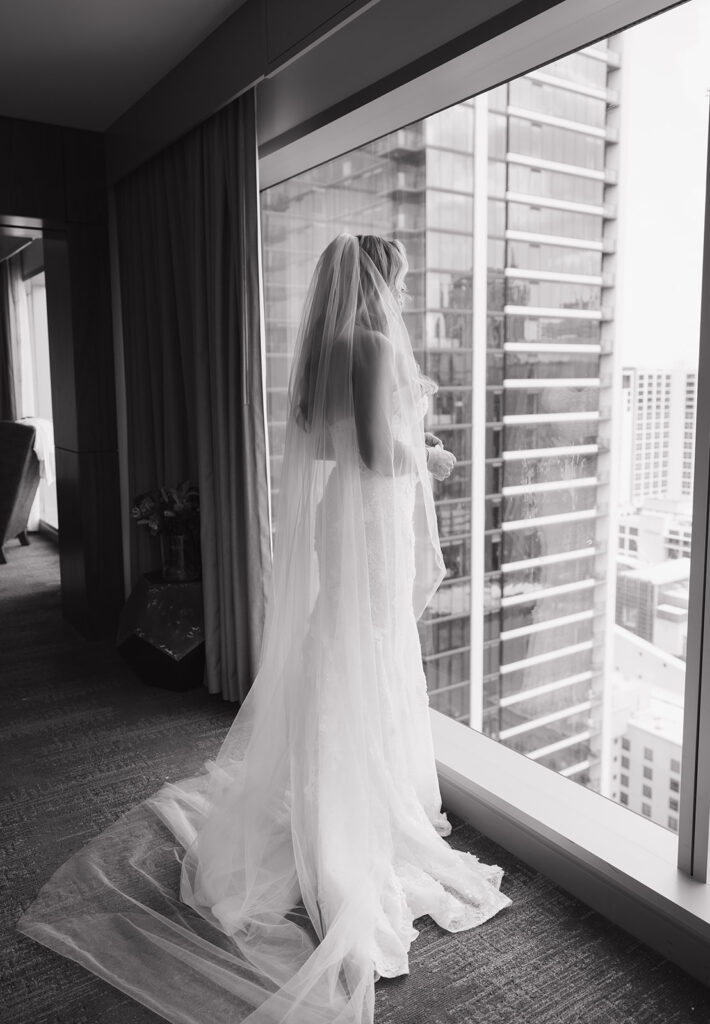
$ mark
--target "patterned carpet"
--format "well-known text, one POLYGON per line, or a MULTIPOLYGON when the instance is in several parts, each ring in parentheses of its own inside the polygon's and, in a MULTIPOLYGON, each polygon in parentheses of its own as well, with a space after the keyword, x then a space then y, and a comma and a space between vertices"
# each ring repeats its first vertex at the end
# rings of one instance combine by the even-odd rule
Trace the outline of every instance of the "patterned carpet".
MULTIPOLYGON (((200 689, 180 695, 143 686, 134 678, 111 647, 82 640, 60 617, 58 563, 52 544, 33 535, 31 548, 7 545, 8 564, 0 567, 0 750, 0 805, 3 827, 0 878, 2 884, 0 1020, 6 1024, 155 1024, 160 1018, 68 960, 59 957, 14 931, 14 922, 55 868, 92 836, 163 783, 195 772, 216 750, 234 715, 233 707, 200 689)), ((452 815, 454 830, 449 842, 505 869, 502 888, 514 904, 475 930, 450 935, 425 916, 416 923, 421 932, 410 952, 411 975, 376 983, 376 1024, 706 1024, 710 1019, 710 991, 452 815)))

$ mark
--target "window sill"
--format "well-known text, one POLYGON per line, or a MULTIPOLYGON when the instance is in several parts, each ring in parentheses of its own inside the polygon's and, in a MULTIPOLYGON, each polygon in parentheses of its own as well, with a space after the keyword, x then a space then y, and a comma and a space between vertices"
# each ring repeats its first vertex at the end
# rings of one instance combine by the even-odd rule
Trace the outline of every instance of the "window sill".
POLYGON ((710 986, 710 886, 691 879, 677 868, 677 835, 515 752, 430 708, 430 716, 443 804, 497 843, 705 984, 710 986))

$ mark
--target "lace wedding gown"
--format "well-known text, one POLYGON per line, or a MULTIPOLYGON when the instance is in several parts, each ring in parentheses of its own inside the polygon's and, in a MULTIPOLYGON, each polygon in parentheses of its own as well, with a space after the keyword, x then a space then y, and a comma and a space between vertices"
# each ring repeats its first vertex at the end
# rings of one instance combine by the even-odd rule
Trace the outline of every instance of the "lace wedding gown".
MULTIPOLYGON (((424 405, 405 329, 383 282, 358 251, 354 236, 339 236, 320 260, 315 285, 326 280, 329 295, 362 294, 364 281, 387 313, 391 382, 381 391, 391 463, 389 470, 375 472, 361 458, 363 423, 384 421, 367 394, 368 419, 348 396, 338 417, 314 416, 312 400, 307 431, 288 421, 272 587, 259 672, 215 758, 198 775, 165 785, 84 847, 55 873, 17 925, 25 934, 79 963, 176 1024, 372 1024, 375 980, 409 973, 409 947, 418 934, 414 922, 426 913, 449 932, 475 928, 512 902, 500 890, 502 869, 449 846, 450 823, 442 812, 416 620, 444 572, 423 445, 424 405)), ((332 344, 311 375, 319 385, 327 379, 326 397, 353 391, 345 386, 362 356, 354 341, 348 350, 347 376, 339 378, 332 344)), ((306 345, 315 315, 327 305, 313 286, 296 357, 296 380, 314 351, 306 345)), ((324 325, 321 315, 318 338, 342 337, 342 325, 324 325)))
MULTIPOLYGON (((359 459, 364 508, 370 608, 372 615, 377 703, 371 709, 373 733, 381 729, 383 744, 376 743, 366 752, 372 761, 372 782, 388 819, 383 828, 391 836, 378 899, 376 926, 368 949, 377 976, 395 977, 409 972, 408 949, 419 933, 412 922, 426 913, 449 932, 472 929, 512 903, 499 889, 503 872, 498 866, 482 865, 472 853, 453 850, 443 838, 452 828, 442 809, 429 717, 429 701, 418 633, 412 605, 415 570, 414 505, 415 481, 411 474, 384 478, 368 470, 359 459)), ((336 466, 326 488, 320 511, 323 518, 325 545, 336 551, 342 543, 340 525, 329 509, 329 496, 339 494, 337 453, 350 449, 353 420, 339 422, 333 430, 336 466)), ((320 741, 324 749, 325 766, 338 758, 339 735, 330 723, 339 721, 333 707, 339 700, 337 653, 334 649, 330 662, 332 670, 319 720, 320 741)), ((309 645, 319 645, 338 634, 339 580, 336 573, 322 581, 321 594, 328 610, 326 636, 309 636, 309 645)), ((323 829, 324 861, 337 864, 337 829, 323 829)), ((340 800, 335 792, 331 812, 336 817, 340 800)), ((316 780, 308 779, 305 792, 312 791, 316 780)), ((335 882, 347 886, 349 880, 340 878, 335 882)))

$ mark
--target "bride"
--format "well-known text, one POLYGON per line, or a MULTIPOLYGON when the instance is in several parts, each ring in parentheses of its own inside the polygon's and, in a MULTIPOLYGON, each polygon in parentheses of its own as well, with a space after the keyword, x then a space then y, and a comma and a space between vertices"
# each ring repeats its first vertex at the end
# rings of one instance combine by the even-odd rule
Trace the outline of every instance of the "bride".
POLYGON ((450 932, 476 927, 512 902, 500 890, 503 871, 447 844, 451 826, 442 810, 416 622, 444 575, 429 473, 445 479, 456 459, 422 428, 432 383, 418 372, 400 307, 407 264, 402 244, 373 236, 338 235, 322 253, 309 288, 292 366, 272 580, 259 672, 215 758, 195 777, 167 784, 82 849, 55 874, 17 924, 23 933, 83 965, 175 1024, 367 1024, 374 1019, 375 981, 408 973, 408 951, 418 932, 413 922, 426 913, 450 932))

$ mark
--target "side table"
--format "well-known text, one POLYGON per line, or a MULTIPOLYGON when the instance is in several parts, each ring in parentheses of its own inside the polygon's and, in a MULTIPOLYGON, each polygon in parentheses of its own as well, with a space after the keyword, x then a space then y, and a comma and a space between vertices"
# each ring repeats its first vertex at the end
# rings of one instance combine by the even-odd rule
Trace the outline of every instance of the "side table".
POLYGON ((150 572, 143 575, 133 589, 121 613, 116 642, 119 653, 144 684, 177 691, 184 691, 202 684, 204 673, 204 633, 202 580, 186 582, 164 581, 160 572, 150 572))

